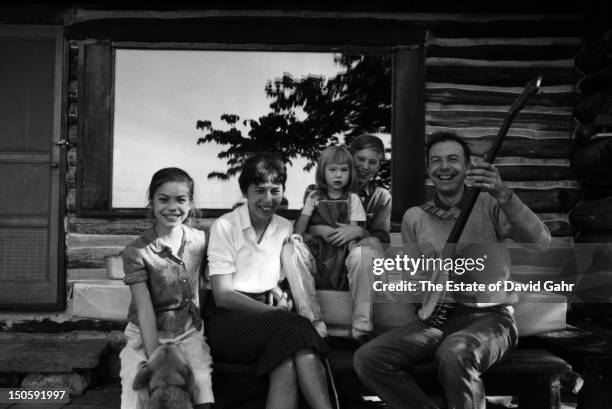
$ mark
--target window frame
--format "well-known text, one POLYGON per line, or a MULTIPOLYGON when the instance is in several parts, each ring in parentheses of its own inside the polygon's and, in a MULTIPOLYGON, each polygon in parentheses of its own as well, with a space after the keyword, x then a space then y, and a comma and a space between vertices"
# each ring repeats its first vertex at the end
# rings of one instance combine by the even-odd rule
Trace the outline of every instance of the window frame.
MULTIPOLYGON (((341 52, 390 54, 392 58, 392 152, 402 152, 391 157, 393 202, 392 221, 399 221, 408 207, 422 202, 425 197, 425 171, 423 158, 425 129, 424 96, 425 81, 424 68, 425 30, 408 22, 389 19, 345 18, 231 18, 151 19, 120 19, 85 21, 71 26, 66 33, 67 38, 80 42, 79 66, 78 153, 77 172, 76 217, 145 217, 148 211, 143 208, 111 208, 113 158, 114 64, 116 49, 132 49, 275 51, 341 52), (280 39, 276 32, 289 33, 280 39)), ((217 217, 232 209, 202 209, 203 217, 217 217)), ((284 210, 278 213, 293 219, 299 214, 299 210, 284 210)))

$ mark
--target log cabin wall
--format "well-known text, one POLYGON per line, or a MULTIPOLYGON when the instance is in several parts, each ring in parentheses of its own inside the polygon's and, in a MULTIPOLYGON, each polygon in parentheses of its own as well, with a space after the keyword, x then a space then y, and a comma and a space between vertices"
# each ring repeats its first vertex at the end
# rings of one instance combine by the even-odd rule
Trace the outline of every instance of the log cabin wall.
MULTIPOLYGON (((525 83, 539 73, 543 73, 542 94, 529 98, 524 109, 515 118, 496 160, 502 178, 529 207, 536 212, 549 228, 553 236, 553 247, 569 247, 572 242, 572 231, 568 219, 568 213, 580 199, 580 187, 570 167, 572 133, 575 126, 571 111, 576 102, 574 58, 582 42, 583 21, 578 17, 567 16, 557 20, 544 18, 540 20, 486 21, 468 27, 462 22, 433 23, 431 27, 426 49, 426 135, 441 130, 455 130, 460 135, 466 138, 474 154, 481 156, 488 151, 511 104, 523 89, 525 83)), ((432 187, 428 180, 428 196, 431 197, 432 187)))
MULTIPOLYGON (((580 199, 580 187, 570 167, 572 133, 575 125, 571 111, 576 102, 574 58, 582 42, 580 34, 575 31, 581 21, 545 22, 536 28, 533 21, 520 20, 496 24, 484 22, 465 30, 458 29, 451 23, 435 25, 430 30, 426 50, 426 135, 442 130, 453 130, 466 139, 475 155, 484 156, 492 145, 501 124, 513 101, 522 91, 525 84, 539 73, 543 74, 543 93, 529 98, 525 107, 515 118, 495 162, 503 179, 515 192, 548 226, 553 236, 552 249, 547 257, 537 258, 515 245, 511 246, 513 262, 512 279, 523 282, 534 280, 574 281, 576 277, 566 277, 574 270, 565 268, 573 241, 571 226, 568 221, 568 213, 580 199)), ((427 181, 428 198, 433 192, 431 182, 427 181)))
MULTIPOLYGON (((426 93, 426 135, 438 130, 453 129, 468 140, 475 154, 481 155, 488 149, 507 110, 526 82, 540 72, 544 74, 543 86, 544 94, 531 98, 515 120, 497 160, 502 176, 524 202, 532 208, 548 226, 555 237, 555 245, 571 245, 571 229, 566 215, 579 199, 580 189, 570 169, 570 146, 574 124, 571 112, 575 101, 574 85, 576 81, 573 58, 581 43, 584 26, 580 15, 547 16, 521 15, 424 15, 398 14, 392 18, 411 20, 416 27, 426 27, 428 34, 425 51, 426 93)), ((77 133, 78 79, 78 59, 82 58, 83 42, 71 42, 70 47, 70 84, 68 118, 70 139, 77 144, 68 149, 66 233, 68 285, 75 281, 106 278, 105 256, 118 254, 125 246, 150 225, 149 221, 138 218, 98 218, 76 217, 75 207, 77 167, 80 137, 77 133)), ((196 220, 197 227, 208 228, 213 219, 196 220)), ((364 17, 381 18, 379 14, 364 17)))

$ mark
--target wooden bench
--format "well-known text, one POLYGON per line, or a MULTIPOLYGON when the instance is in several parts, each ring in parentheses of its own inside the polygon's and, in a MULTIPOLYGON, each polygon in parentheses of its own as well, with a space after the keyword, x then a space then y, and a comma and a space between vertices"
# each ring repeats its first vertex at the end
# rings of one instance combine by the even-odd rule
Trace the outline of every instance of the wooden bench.
MULTIPOLYGON (((539 349, 516 349, 503 362, 489 369, 483 376, 487 395, 517 396, 520 409, 561 409, 561 378, 572 373, 572 367, 562 359, 545 350, 539 349)), ((235 365, 217 362, 214 366, 213 385, 220 408, 231 407, 265 396, 267 385, 265 379, 258 379, 253 375, 251 367, 246 365, 235 365)), ((358 379, 353 369, 353 350, 333 350, 329 356, 341 402, 350 402, 373 393, 365 388, 358 379)), ((433 361, 413 367, 411 372, 419 385, 428 393, 434 395, 442 395, 442 391, 437 379, 437 369, 433 361)))
MULTIPOLYGON (((561 400, 561 377, 572 372, 571 366, 562 359, 545 350, 537 349, 519 349, 511 352, 505 360, 486 371, 482 378, 485 385, 486 394, 493 396, 502 395, 518 396, 519 408, 538 409, 559 409, 561 400)), ((442 394, 442 390, 437 378, 437 367, 433 361, 412 367, 411 372, 419 386, 426 392, 432 394, 442 394)), ((341 373, 343 371, 352 370, 352 351, 334 351, 330 358, 334 371, 341 373)))

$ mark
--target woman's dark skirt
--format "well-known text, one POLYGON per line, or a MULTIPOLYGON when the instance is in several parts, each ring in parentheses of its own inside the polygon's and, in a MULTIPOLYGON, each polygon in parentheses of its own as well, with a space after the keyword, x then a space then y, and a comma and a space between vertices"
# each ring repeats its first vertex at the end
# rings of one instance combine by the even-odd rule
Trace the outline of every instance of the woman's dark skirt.
MULTIPOLYGON (((285 310, 257 311, 232 311, 214 306, 214 302, 207 302, 204 313, 205 317, 204 322, 205 332, 212 356, 213 362, 218 361, 240 364, 253 364, 258 376, 265 374, 278 366, 287 358, 293 356, 298 350, 309 349, 321 354, 329 353, 329 348, 313 327, 309 320, 294 313, 285 310)), ((212 294, 208 294, 207 301, 212 298, 212 294)))

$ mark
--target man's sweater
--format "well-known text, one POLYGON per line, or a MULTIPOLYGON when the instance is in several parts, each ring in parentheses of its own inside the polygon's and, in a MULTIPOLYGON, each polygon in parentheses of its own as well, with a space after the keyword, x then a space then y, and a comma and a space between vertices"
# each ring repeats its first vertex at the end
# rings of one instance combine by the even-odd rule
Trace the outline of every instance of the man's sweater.
MULTIPOLYGON (((509 201, 501 205, 488 193, 482 193, 477 200, 464 229, 457 247, 457 257, 477 259, 483 258, 484 269, 477 266, 461 275, 451 272, 448 279, 456 282, 489 284, 509 279, 511 258, 504 240, 511 239, 536 251, 543 252, 548 249, 551 239, 549 230, 536 215, 513 193, 509 201)), ((409 208, 404 215, 401 228, 403 245, 405 254, 413 258, 439 256, 451 231, 461 207, 465 206, 465 196, 455 209, 447 207, 437 199, 422 206, 409 208)), ((500 292, 490 291, 456 292, 452 294, 457 301, 476 306, 484 306, 491 303, 497 304, 514 303, 518 300, 515 293, 503 291, 503 285, 500 292)), ((431 270, 417 273, 425 279, 429 278, 431 270)))

